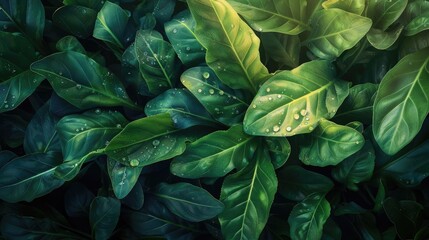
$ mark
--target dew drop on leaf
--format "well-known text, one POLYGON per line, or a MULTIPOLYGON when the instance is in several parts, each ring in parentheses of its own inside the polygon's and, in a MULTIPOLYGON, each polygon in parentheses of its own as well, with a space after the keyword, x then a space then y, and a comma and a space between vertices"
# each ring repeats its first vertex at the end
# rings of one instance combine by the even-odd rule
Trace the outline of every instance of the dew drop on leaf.
POLYGON ((130 161, 130 166, 135 167, 139 165, 139 161, 135 159, 134 159, 130 161))
POLYGON ((278 132, 280 129, 281 128, 277 125, 273 127, 273 131, 276 132, 278 132))

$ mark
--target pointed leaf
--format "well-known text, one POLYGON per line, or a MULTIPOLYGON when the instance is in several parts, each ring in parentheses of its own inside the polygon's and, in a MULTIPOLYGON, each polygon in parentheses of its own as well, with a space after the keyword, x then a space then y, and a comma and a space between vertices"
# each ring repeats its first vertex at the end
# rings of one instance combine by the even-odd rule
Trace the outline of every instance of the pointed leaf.
POLYGON ((98 13, 94 28, 93 35, 94 38, 102 40, 115 45, 120 48, 124 48, 124 43, 123 38, 127 23, 128 22, 129 14, 118 5, 112 2, 106 1, 101 9, 98 13))
POLYGON ((405 34, 406 36, 410 36, 415 35, 421 32, 429 29, 429 12, 427 13, 419 16, 415 18, 410 22, 407 24, 404 30, 405 30, 405 34))
POLYGON ((245 94, 239 90, 234 90, 222 84, 213 71, 208 67, 195 67, 185 71, 181 76, 181 82, 197 99, 204 107, 215 119, 224 124, 230 126, 237 123, 241 123, 245 112, 248 107, 245 94))
POLYGON ((193 185, 188 183, 180 183, 172 184, 162 183, 157 186, 154 194, 171 212, 183 219, 192 222, 199 222, 210 219, 215 217, 223 211, 224 205, 216 199, 208 192, 202 188, 193 185))
POLYGON ((290 231, 291 239, 309 240, 316 239, 321 239, 323 231, 323 227, 326 221, 330 215, 331 208, 329 203, 324 196, 317 193, 313 193, 306 198, 301 202, 296 205, 293 209, 288 219, 290 226, 290 231))
POLYGON ((238 172, 225 178, 222 188, 220 200, 225 204, 225 210, 219 217, 221 228, 224 238, 234 240, 238 239, 242 240, 247 239, 257 239, 261 233, 267 222, 271 206, 273 202, 275 194, 277 190, 277 180, 274 168, 269 158, 268 152, 260 147, 256 152, 254 157, 250 163, 244 168, 238 172))
POLYGON ((122 164, 110 158, 108 158, 107 166, 108 172, 111 182, 115 196, 119 199, 122 199, 128 195, 133 188, 137 181, 142 169, 141 167, 130 167, 122 164))
POLYGON ((265 1, 249 0, 251 1, 243 0, 227 0, 232 6, 250 25, 254 29, 261 32, 277 32, 290 35, 296 35, 311 28, 308 23, 309 16, 306 11, 308 6, 307 1, 291 0, 283 1, 269 0, 265 1))
POLYGON ((193 66, 197 65, 205 60, 205 50, 201 44, 200 44, 195 35, 195 21, 192 16, 189 10, 184 10, 173 17, 171 21, 165 23, 165 30, 166 34, 174 49, 182 63, 188 66, 193 66))
POLYGON ((65 182, 54 177, 55 168, 60 164, 62 160, 60 154, 53 152, 49 152, 47 153, 35 153, 16 158, 10 161, 5 165, 0 168, 0 199, 5 201, 15 203, 13 202, 25 201, 29 202, 36 198, 40 197, 49 193, 60 186, 65 182))
POLYGON ((424 50, 404 57, 385 75, 380 84, 374 105, 373 124, 373 130, 374 136, 378 144, 385 153, 392 155, 396 153, 411 141, 419 131, 429 111, 429 100, 428 96, 429 90, 429 50, 424 50))
POLYGON ((115 229, 119 219, 120 211, 120 203, 117 199, 106 197, 96 197, 92 202, 90 206, 90 212, 89 219, 92 231, 93 238, 97 240, 108 239, 115 229))
POLYGON ((77 38, 76 38, 73 36, 66 36, 62 38, 56 43, 56 49, 59 51, 74 51, 79 52, 83 54, 86 54, 86 52, 84 48, 77 38))
POLYGON ((246 133, 261 136, 291 136, 296 134, 309 133, 317 126, 320 119, 332 117, 348 94, 348 84, 343 81, 335 79, 334 72, 329 62, 321 60, 308 62, 290 71, 283 71, 275 75, 271 78, 261 87, 246 114, 244 121, 244 129, 246 133))
POLYGON ((212 68, 221 81, 228 86, 235 89, 245 89, 251 92, 256 92, 259 85, 264 81, 268 74, 266 67, 260 62, 259 49, 260 41, 249 26, 241 19, 228 2, 221 0, 190 0, 188 3, 189 8, 196 22, 195 34, 200 42, 207 50, 206 57, 206 61, 209 67, 212 68))
POLYGON ((313 29, 309 37, 306 42, 308 47, 312 52, 316 56, 323 59, 333 59, 341 55, 346 50, 350 49, 358 43, 360 39, 362 39, 371 27, 372 23, 371 19, 364 17, 335 8, 322 10, 315 13, 311 20, 311 25, 313 29))
POLYGON ((396 28, 391 31, 387 32, 382 31, 378 29, 373 28, 368 32, 367 37, 368 41, 372 44, 371 45, 377 49, 381 50, 385 50, 389 48, 397 41, 401 34, 403 29, 403 25, 398 25, 396 28))
POLYGON ((146 115, 150 116, 162 113, 169 113, 176 127, 181 129, 191 127, 196 125, 217 126, 219 123, 213 119, 207 111, 189 91, 185 89, 169 89, 155 98, 151 100, 146 104, 145 111, 146 115))
POLYGON ((308 165, 324 167, 330 165, 336 165, 362 148, 365 142, 363 135, 358 131, 350 127, 336 124, 327 120, 322 119, 318 127, 311 133, 310 138, 306 137, 302 138, 302 143, 300 147, 300 152, 299 157, 302 162, 308 165))
POLYGON ((244 133, 242 129, 242 125, 236 125, 225 131, 217 131, 207 135, 188 145, 185 152, 173 160, 170 167, 170 171, 175 175, 186 178, 217 177, 222 177, 235 168, 241 168, 249 162, 255 150, 255 143, 254 138, 244 133))
POLYGON ((369 0, 367 4, 366 16, 373 20, 373 27, 384 31, 396 21, 401 15, 404 11, 407 5, 408 0, 395 1, 387 1, 369 0))
POLYGON ((31 70, 42 75, 47 78, 57 94, 75 106, 81 108, 88 108, 100 106, 124 106, 135 109, 139 109, 131 101, 125 91, 123 86, 117 78, 107 69, 100 65, 92 59, 80 53, 69 51, 65 52, 55 53, 44 58, 36 62, 31 65, 31 70))

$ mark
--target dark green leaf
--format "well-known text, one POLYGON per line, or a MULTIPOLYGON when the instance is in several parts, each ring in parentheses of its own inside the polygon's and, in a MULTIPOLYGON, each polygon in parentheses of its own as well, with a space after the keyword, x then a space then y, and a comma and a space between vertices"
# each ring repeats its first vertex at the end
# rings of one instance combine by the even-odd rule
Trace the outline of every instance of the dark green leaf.
POLYGON ((89 190, 85 185, 80 183, 76 183, 70 187, 67 191, 64 196, 64 202, 65 210, 68 216, 73 217, 84 217, 86 218, 89 214, 89 210, 90 204, 95 197, 93 193, 89 191, 89 190))
POLYGON ((18 147, 19 146, 23 144, 25 134, 25 130, 28 123, 24 120, 18 115, 6 114, 1 114, 0 117, 0 127, 2 130, 2 134, 0 134, 0 142, 12 148, 18 147))
POLYGON ((10 161, 5 165, 0 168, 0 198, 5 201, 10 202, 28 201, 29 202, 34 199, 47 194, 62 185, 63 181, 54 177, 55 168, 60 164, 62 160, 60 154, 53 152, 49 152, 47 153, 35 153, 16 158, 10 161))
POLYGON ((315 172, 307 170, 299 166, 285 166, 278 172, 279 186, 278 193, 285 198, 294 201, 301 201, 314 192, 318 192, 322 195, 326 194, 333 188, 334 184, 329 178, 315 172))
POLYGON ((84 6, 98 11, 99 10, 100 10, 104 2, 103 0, 64 0, 62 1, 64 5, 75 5, 84 6))
POLYGON ((122 204, 126 205, 128 207, 134 210, 138 210, 142 208, 145 200, 145 194, 144 194, 142 186, 138 180, 132 189, 128 194, 128 195, 121 200, 122 204))
POLYGON ((248 164, 256 148, 256 142, 254 138, 244 133, 242 129, 242 125, 236 125, 225 131, 217 131, 207 135, 190 144, 184 153, 173 160, 170 167, 170 171, 174 174, 181 177, 188 178, 215 177, 222 177, 235 168, 241 168, 248 164))
POLYGON ((66 36, 62 38, 56 43, 56 49, 59 51, 74 51, 79 52, 83 54, 86 54, 86 52, 84 48, 81 44, 78 39, 77 39, 73 36, 66 36))
POLYGON ((110 158, 108 158, 107 168, 108 172, 115 195, 118 199, 122 199, 128 195, 135 185, 142 170, 142 167, 130 167, 122 164, 110 158))
POLYGON ((143 0, 137 7, 134 12, 133 16, 134 16, 135 20, 137 20, 136 18, 144 14, 150 13, 151 14, 157 19, 155 20, 161 24, 162 24, 169 20, 170 20, 171 17, 174 11, 176 1, 172 0, 143 0))
POLYGON ((199 222, 210 219, 215 217, 223 211, 224 205, 216 199, 208 192, 202 188, 193 185, 188 183, 178 183, 174 184, 160 183, 153 194, 174 214, 185 220, 193 222, 199 222))
POLYGON ((300 51, 301 43, 299 37, 294 35, 288 35, 276 33, 262 33, 261 38, 262 44, 265 50, 270 57, 271 58, 282 66, 285 65, 289 67, 296 67, 299 65, 300 51))
POLYGON ((247 111, 244 121, 244 128, 245 132, 252 135, 265 136, 294 136, 292 135, 312 132, 322 118, 329 118, 333 117, 338 108, 349 93, 348 84, 340 80, 335 80, 335 73, 330 62, 321 60, 308 62, 290 71, 283 71, 270 78, 259 90, 251 105, 247 111))
POLYGON ((289 141, 285 138, 265 138, 266 145, 268 149, 271 159, 273 165, 275 169, 277 169, 283 166, 289 158, 289 156, 291 152, 291 147, 289 141))
POLYGON ((55 11, 52 17, 54 23, 62 29, 71 34, 76 36, 80 38, 86 38, 92 35, 94 27, 95 22, 97 17, 97 12, 92 9, 83 6, 71 5, 68 5, 61 7, 55 11))
POLYGON ((367 37, 368 41, 372 44, 371 45, 377 49, 381 50, 385 50, 389 48, 397 41, 401 34, 404 27, 402 25, 398 25, 397 27, 388 32, 373 28, 368 32, 367 37))
POLYGON ((362 214, 368 211, 360 206, 354 202, 345 202, 338 205, 337 204, 334 215, 336 216, 349 215, 357 215, 362 214))
POLYGON ((322 3, 323 8, 327 9, 334 8, 338 8, 346 11, 352 13, 360 15, 362 14, 364 10, 366 5, 365 0, 339 0, 341 1, 335 0, 328 0, 322 3))
POLYGON ((421 212, 423 210, 423 206, 416 202, 409 200, 405 200, 399 201, 395 199, 391 198, 387 198, 383 203, 383 207, 389 219, 395 226, 397 233, 401 239, 412 239, 417 232, 420 224, 421 212))
POLYGON ((408 0, 394 1, 388 1, 368 0, 366 12, 366 16, 372 19, 373 23, 372 27, 384 31, 396 21, 400 16, 407 6, 408 0))
POLYGON ((277 179, 274 168, 269 158, 268 151, 260 147, 256 152, 251 162, 244 168, 235 174, 227 176, 223 182, 220 199, 225 205, 225 209, 219 217, 222 232, 225 239, 235 240, 238 239, 258 239, 267 222, 271 206, 273 202, 275 194, 277 190, 277 179))
POLYGON ((139 109, 130 99, 125 91, 123 86, 119 80, 107 69, 100 65, 92 59, 78 52, 69 51, 67 52, 55 53, 36 62, 31 65, 31 69, 47 78, 57 94, 75 106, 81 108, 88 108, 100 106, 123 106, 134 109, 139 109))
POLYGON ((341 240, 342 238, 342 233, 341 229, 335 222, 332 218, 328 218, 328 219, 325 224, 323 230, 322 240, 341 240))
POLYGON ((375 139, 383 151, 390 155, 395 154, 411 141, 419 131, 429 111, 429 99, 427 94, 429 93, 429 72, 428 68, 429 64, 429 50, 427 50, 408 55, 400 60, 398 64, 386 74, 380 84, 374 104, 373 125, 373 131, 375 139))
POLYGON ((116 227, 119 219, 120 211, 120 203, 117 199, 106 197, 96 197, 92 202, 90 206, 90 212, 89 219, 92 231, 93 238, 97 240, 108 239, 116 227))
POLYGON ((399 53, 401 58, 411 53, 413 53, 425 48, 429 47, 429 31, 424 31, 424 32, 417 34, 416 35, 404 38, 402 44, 401 42, 399 53))
POLYGON ((317 239, 321 239, 323 231, 323 227, 326 221, 330 215, 330 210, 331 210, 329 202, 325 198, 323 194, 313 193, 305 198, 302 202, 298 203, 293 209, 288 219, 290 226, 290 234, 292 239, 308 240, 317 239))

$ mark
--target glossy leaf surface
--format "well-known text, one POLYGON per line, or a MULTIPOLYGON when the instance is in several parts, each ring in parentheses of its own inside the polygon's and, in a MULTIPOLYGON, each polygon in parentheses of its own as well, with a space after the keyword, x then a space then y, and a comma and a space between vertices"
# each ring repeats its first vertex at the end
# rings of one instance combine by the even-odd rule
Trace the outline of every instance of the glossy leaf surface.
POLYGON ((106 1, 101 9, 98 13, 94 28, 93 34, 94 38, 96 38, 113 44, 118 47, 123 48, 124 46, 124 42, 123 38, 126 24, 127 24, 129 16, 127 12, 118 5, 109 1, 106 1))
POLYGON ((131 191, 135 185, 142 170, 142 167, 132 167, 124 165, 110 158, 108 158, 107 166, 108 172, 115 195, 118 199, 122 199, 126 197, 131 191))
POLYGON ((96 197, 92 202, 90 206, 90 210, 89 219, 92 231, 92 235, 94 239, 108 239, 114 230, 118 222, 120 213, 120 203, 117 199, 106 197, 96 197))

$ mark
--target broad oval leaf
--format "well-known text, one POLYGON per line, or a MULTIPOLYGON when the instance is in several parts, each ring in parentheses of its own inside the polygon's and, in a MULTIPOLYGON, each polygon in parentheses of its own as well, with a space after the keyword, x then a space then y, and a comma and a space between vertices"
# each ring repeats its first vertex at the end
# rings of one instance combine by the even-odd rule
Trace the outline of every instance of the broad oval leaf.
POLYGON ((145 201, 145 196, 142 185, 139 181, 137 181, 134 186, 131 190, 121 201, 122 204, 134 210, 138 210, 142 208, 145 201))
POLYGON ((425 142, 408 152, 403 155, 398 157, 391 160, 381 167, 381 171, 382 175, 391 177, 398 183, 404 186, 410 187, 414 187, 418 185, 428 176, 429 166, 429 162, 427 157, 429 153, 429 140, 426 140, 425 142))
POLYGON ((419 131, 429 111, 429 100, 428 96, 429 90, 429 49, 408 55, 403 58, 385 75, 380 84, 374 104, 373 125, 373 134, 378 144, 385 153, 392 155, 396 153, 411 141, 419 131))
POLYGON ((106 147, 111 139, 119 133, 128 122, 119 112, 96 109, 79 114, 67 115, 59 121, 56 127, 62 143, 63 152, 65 161, 75 160, 81 158, 90 152, 98 149, 102 149, 106 147))
POLYGON ((225 131, 217 131, 207 135, 188 145, 185 152, 173 160, 170 167, 170 171, 175 175, 186 178, 190 178, 194 179, 204 177, 222 177, 235 168, 241 168, 249 162, 256 148, 256 143, 253 137, 244 133, 242 129, 242 125, 236 125, 225 131))
POLYGON ((251 92, 256 92, 259 86, 265 79, 268 75, 268 71, 260 60, 259 49, 260 41, 249 26, 241 19, 228 2, 221 0, 190 0, 188 3, 189 8, 196 22, 195 34, 200 42, 207 50, 206 57, 206 61, 209 67, 212 68, 221 81, 226 85, 234 89, 245 89, 251 92))
POLYGON ((94 199, 91 204, 90 207, 89 221, 91 226, 92 231, 92 235, 94 239, 99 240, 108 239, 113 232, 119 220, 120 210, 121 205, 119 200, 113 198, 107 197, 101 197, 99 196, 94 199))
POLYGON ((42 40, 45 24, 45 10, 43 5, 40 0, 24 0, 20 1, 6 0, 2 0, 0 3, 0 19, 7 19, 7 21, 3 23, 3 29, 12 28, 16 28, 20 30, 25 35, 35 43, 39 46, 42 40))
POLYGON ((150 116, 162 113, 169 113, 176 127, 181 129, 190 127, 198 125, 216 126, 220 124, 212 118, 209 113, 191 93, 185 89, 169 89, 148 102, 147 103, 145 109, 146 116, 150 116))
POLYGON ((166 34, 177 54, 182 63, 188 66, 194 66, 205 61, 205 51, 204 47, 200 44, 195 35, 195 21, 192 16, 189 10, 184 10, 173 17, 173 19, 168 22, 164 23, 166 34))
POLYGON ((86 38, 92 35, 94 26, 97 16, 97 12, 92 9, 83 6, 71 5, 67 5, 57 9, 54 13, 52 17, 53 22, 62 29, 69 33, 74 35, 80 38, 86 38))
POLYGON ((274 0, 259 1, 255 0, 227 0, 232 6, 250 25, 254 29, 261 32, 277 32, 290 35, 296 35, 311 28, 307 22, 310 17, 307 13, 307 7, 309 7, 307 1, 295 0, 278 1, 274 0))
POLYGON ((88 108, 102 106, 124 106, 133 109, 139 109, 130 99, 126 93, 122 84, 109 70, 100 65, 92 59, 83 54, 77 52, 69 51, 65 52, 55 53, 44 58, 36 62, 31 65, 31 70, 46 77, 57 94, 75 106, 81 108, 88 108))
POLYGON ((188 183, 178 183, 174 184, 160 183, 155 190, 153 194, 173 213, 181 218, 191 222, 199 222, 210 219, 215 217, 223 211, 224 207, 223 203, 214 198, 211 194, 202 188, 193 185, 188 183))
POLYGON ((245 112, 249 105, 247 103, 247 96, 242 91, 229 88, 221 83, 213 71, 208 67, 195 67, 185 71, 181 76, 181 82, 197 99, 204 107, 215 119, 224 124, 230 126, 242 122, 245 112))
POLYGON ((123 199, 128 195, 135 185, 137 181, 142 170, 142 167, 130 167, 122 164, 110 158, 108 158, 107 164, 107 168, 115 196, 119 199, 123 199))
POLYGON ((367 38, 371 45, 377 49, 381 50, 385 50, 389 48, 397 41, 401 34, 404 27, 401 25, 399 25, 390 31, 382 31, 378 29, 373 28, 368 32, 367 37, 367 38))
POLYGON ((53 152, 49 152, 47 153, 35 153, 16 158, 10 161, 0 168, 0 199, 5 201, 15 203, 13 202, 25 201, 29 202, 36 198, 40 197, 49 193, 62 185, 64 181, 56 178, 54 175, 55 168, 60 164, 62 160, 60 154, 53 152))
POLYGON ((180 68, 173 48, 170 43, 164 41, 162 36, 158 31, 142 30, 136 33, 135 43, 134 43, 137 59, 139 63, 139 67, 140 73, 146 83, 148 89, 151 94, 156 95, 161 93, 167 89, 174 87, 177 81, 180 68))
POLYGON ((224 181, 222 186, 220 200, 226 205, 223 213, 219 215, 219 221, 221 225, 221 230, 225 239, 235 240, 250 239, 258 239, 267 222, 271 206, 273 202, 275 194, 277 190, 277 179, 274 168, 269 158, 268 152, 262 148, 258 148, 252 161, 244 168, 235 174, 227 176, 224 181))
POLYGON ((348 123, 352 121, 358 121, 364 124, 369 125, 372 123, 373 105, 378 88, 378 84, 369 83, 365 83, 356 85, 350 88, 349 94, 342 104, 333 118, 335 122, 339 123, 344 124, 348 123))
POLYGON ((116 136, 109 143, 106 148, 106 153, 108 156, 125 165, 135 167, 141 167, 172 158, 184 152, 186 147, 186 141, 189 141, 189 134, 185 134, 184 130, 176 129, 172 120, 168 112, 139 119, 130 123, 116 136))
POLYGON ((373 27, 384 31, 396 21, 401 15, 404 11, 408 3, 408 0, 392 1, 387 1, 369 0, 367 4, 366 16, 373 20, 373 27))
POLYGON ((279 186, 278 193, 285 198, 294 201, 301 201, 313 193, 318 192, 321 194, 326 194, 334 187, 334 183, 327 177, 316 172, 307 170, 301 167, 296 165, 286 166, 278 172, 279 182, 279 186))
POLYGON ((405 34, 406 36, 410 36, 415 35, 421 32, 429 29, 429 12, 427 13, 419 16, 415 18, 405 26, 405 34))
POLYGON ((129 13, 123 9, 118 5, 109 1, 106 1, 101 9, 98 13, 96 19, 93 33, 93 37, 110 43, 120 48, 124 48, 125 43, 123 39, 125 33, 126 27, 129 17, 129 13))
POLYGON ((50 105, 47 103, 38 110, 31 120, 27 126, 24 141, 24 149, 26 154, 37 153, 45 153, 49 151, 61 152, 60 140, 57 134, 55 127, 59 119, 53 115, 49 110, 50 105))
POLYGON ((362 14, 365 8, 365 0, 326 0, 326 1, 322 3, 322 5, 324 9, 337 8, 344 10, 348 12, 360 15, 362 14))
POLYGON ((323 227, 325 223, 330 215, 331 208, 329 203, 324 196, 317 193, 313 193, 307 197, 301 202, 296 205, 293 209, 288 219, 290 226, 290 235, 292 239, 302 239, 304 240, 321 239, 323 231, 323 227))
POLYGON ((333 59, 341 55, 346 50, 350 49, 358 43, 370 29, 372 24, 371 19, 335 8, 316 11, 311 20, 311 25, 313 29, 309 37, 306 41, 308 47, 312 52, 316 56, 323 59, 333 59))
POLYGON ((339 125, 324 119, 322 119, 318 127, 311 133, 310 138, 306 137, 303 137, 300 149, 299 157, 302 162, 308 165, 324 167, 330 165, 336 165, 362 148, 365 142, 363 135, 358 131, 350 127, 339 125))
POLYGON ((175 9, 176 0, 145 0, 140 3, 134 11, 133 16, 136 22, 138 22, 139 18, 143 15, 149 14, 153 15, 158 23, 159 24, 163 24, 170 19, 175 9))
POLYGON ((306 63, 290 71, 283 71, 273 76, 260 88, 251 105, 246 113, 244 121, 244 128, 245 132, 252 135, 265 136, 291 136, 298 134, 309 133, 317 126, 320 119, 333 117, 338 108, 349 93, 348 83, 340 80, 336 80, 331 64, 328 61, 320 60, 306 63))
POLYGON ((359 183, 370 179, 372 175, 374 170, 375 160, 375 154, 374 150, 370 141, 366 141, 365 145, 359 151, 347 158, 336 166, 332 171, 332 175, 335 180, 342 183, 352 190, 357 191, 359 183))
POLYGON ((289 158, 291 151, 291 147, 289 142, 286 137, 280 138, 270 138, 268 137, 264 139, 269 152, 271 159, 273 165, 275 169, 277 169, 283 166, 289 158))
POLYGON ((67 190, 64 195, 64 204, 66 213, 70 217, 85 217, 85 218, 89 215, 89 211, 90 205, 95 196, 84 184, 80 183, 75 183, 69 188, 67 190))

